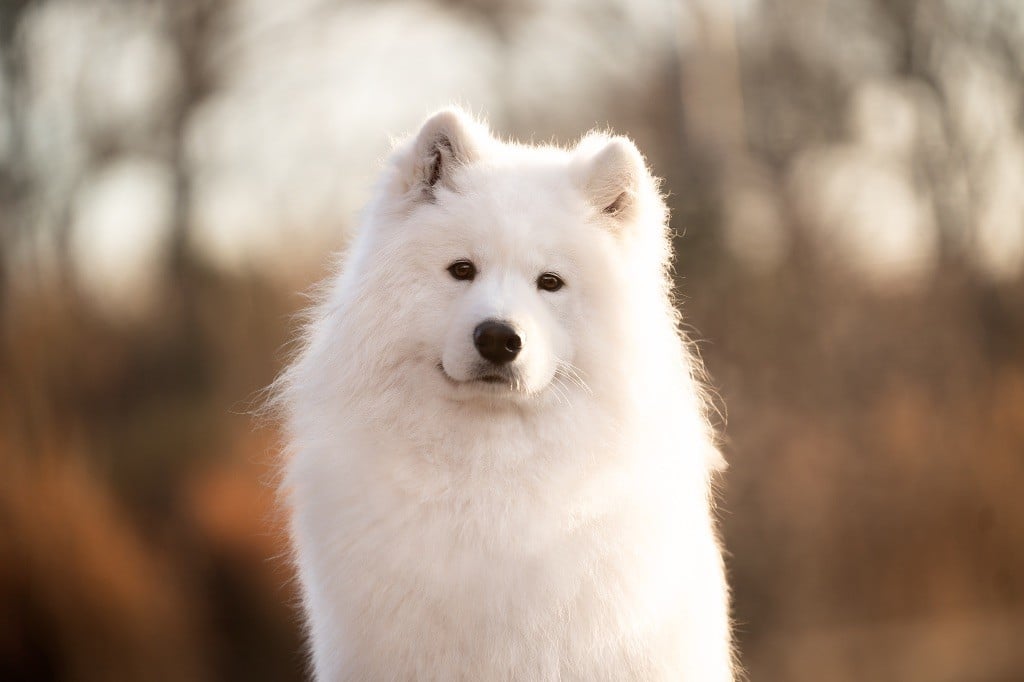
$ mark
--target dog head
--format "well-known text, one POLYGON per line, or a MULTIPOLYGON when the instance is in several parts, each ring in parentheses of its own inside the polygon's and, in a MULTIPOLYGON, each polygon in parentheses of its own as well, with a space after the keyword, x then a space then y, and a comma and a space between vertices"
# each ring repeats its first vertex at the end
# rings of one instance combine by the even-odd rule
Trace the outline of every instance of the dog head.
POLYGON ((634 290, 641 280, 653 287, 646 299, 659 296, 665 264, 664 204, 638 150, 627 138, 592 133, 570 150, 509 144, 493 138, 486 128, 459 110, 444 110, 429 118, 416 135, 397 148, 357 246, 350 285, 358 289, 357 300, 367 307, 368 340, 390 359, 388 370, 442 385, 443 395, 459 401, 486 397, 531 400, 545 394, 563 398, 567 392, 591 390, 591 379, 610 365, 609 356, 622 355, 633 314, 646 303, 634 290))

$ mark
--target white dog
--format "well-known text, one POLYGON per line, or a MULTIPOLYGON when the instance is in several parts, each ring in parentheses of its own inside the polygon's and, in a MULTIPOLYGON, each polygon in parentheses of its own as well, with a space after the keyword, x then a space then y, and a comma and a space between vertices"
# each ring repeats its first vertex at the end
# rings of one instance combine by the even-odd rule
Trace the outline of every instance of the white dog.
POLYGON ((504 143, 459 110, 444 110, 430 118, 415 137, 396 147, 343 266, 311 317, 303 350, 276 386, 286 417, 289 450, 284 482, 317 679, 335 681, 719 681, 733 680, 726 581, 710 508, 710 479, 720 462, 671 296, 666 206, 639 152, 628 139, 593 132, 571 150, 504 143))

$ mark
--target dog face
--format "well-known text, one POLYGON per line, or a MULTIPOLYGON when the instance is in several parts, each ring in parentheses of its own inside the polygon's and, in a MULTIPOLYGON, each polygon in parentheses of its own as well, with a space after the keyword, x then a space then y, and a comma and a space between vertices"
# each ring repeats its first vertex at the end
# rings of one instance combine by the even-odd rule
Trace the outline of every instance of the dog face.
POLYGON ((534 395, 548 387, 557 376, 573 377, 577 341, 585 329, 586 309, 579 270, 582 251, 577 240, 585 226, 580 219, 580 201, 571 190, 566 172, 558 167, 482 166, 462 168, 457 189, 438 188, 434 200, 413 214, 425 236, 421 249, 424 269, 433 271, 425 285, 434 289, 437 307, 419 319, 434 332, 421 328, 422 333, 432 336, 438 371, 458 396, 480 392, 534 395))
POLYGON ((587 390, 586 374, 616 343, 604 330, 623 326, 614 321, 629 271, 623 248, 625 225, 632 217, 639 178, 648 174, 635 147, 623 138, 589 137, 573 151, 504 145, 463 115, 444 111, 428 121, 398 162, 378 210, 390 218, 370 227, 373 234, 359 261, 376 292, 363 298, 384 302, 370 325, 378 330, 375 343, 385 345, 395 371, 443 385, 442 395, 455 400, 475 400, 483 396, 525 401, 546 393, 559 397, 572 390, 587 390))

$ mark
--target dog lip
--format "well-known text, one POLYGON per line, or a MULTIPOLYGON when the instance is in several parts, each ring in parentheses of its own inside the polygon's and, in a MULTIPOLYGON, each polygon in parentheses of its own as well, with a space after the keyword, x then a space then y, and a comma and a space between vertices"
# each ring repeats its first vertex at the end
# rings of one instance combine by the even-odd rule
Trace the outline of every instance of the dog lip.
POLYGON ((442 375, 450 384, 458 386, 477 382, 495 385, 500 384, 507 385, 511 387, 514 379, 512 377, 500 374, 491 373, 486 375, 476 376, 466 380, 460 380, 453 377, 447 372, 442 362, 437 362, 436 367, 442 375))
POLYGON ((457 380, 447 373, 442 362, 439 362, 435 365, 445 379, 451 384, 456 385, 463 383, 457 380))

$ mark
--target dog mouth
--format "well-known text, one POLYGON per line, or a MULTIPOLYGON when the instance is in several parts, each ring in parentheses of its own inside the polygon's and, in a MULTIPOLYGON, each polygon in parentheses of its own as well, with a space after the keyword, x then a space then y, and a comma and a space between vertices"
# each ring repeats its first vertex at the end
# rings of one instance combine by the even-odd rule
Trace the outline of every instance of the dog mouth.
POLYGON ((442 362, 437 362, 436 367, 448 383, 455 385, 467 385, 479 383, 498 386, 502 385, 515 390, 519 381, 518 377, 512 372, 504 370, 498 371, 488 367, 488 371, 478 373, 467 379, 460 380, 453 377, 449 374, 442 362))

